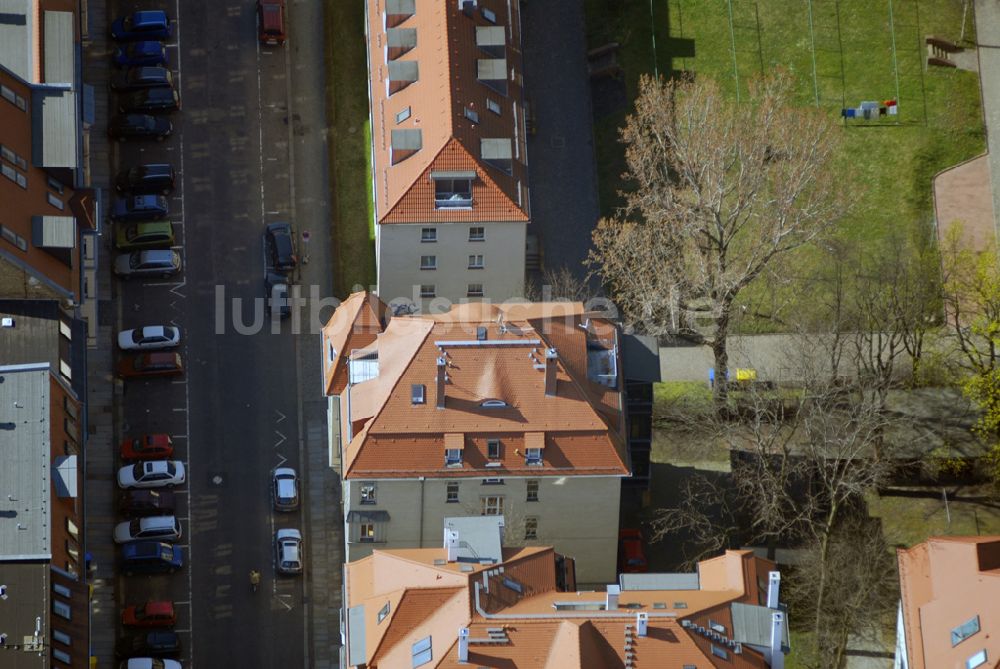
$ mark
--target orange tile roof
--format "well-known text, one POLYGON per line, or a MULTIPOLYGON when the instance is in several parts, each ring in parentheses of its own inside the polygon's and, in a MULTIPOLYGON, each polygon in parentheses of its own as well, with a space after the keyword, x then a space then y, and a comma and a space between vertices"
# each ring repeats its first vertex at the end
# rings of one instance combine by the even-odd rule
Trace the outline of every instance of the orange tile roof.
POLYGON ((478 80, 478 59, 491 57, 477 46, 476 27, 493 26, 478 10, 471 17, 461 13, 455 0, 418 3, 415 13, 393 28, 416 31, 415 46, 393 60, 397 63, 416 62, 417 80, 388 96, 386 83, 389 76, 386 24, 383 20, 386 0, 368 1, 369 42, 368 46, 377 223, 489 222, 528 221, 526 151, 521 82, 520 16, 518 4, 494 0, 479 0, 479 8, 494 11, 498 25, 507 27, 506 56, 507 96, 500 94, 478 80), (473 183, 473 207, 469 209, 435 209, 431 171, 474 171, 477 176, 473 183), (512 139, 511 175, 480 159, 480 139, 503 138, 512 139), (421 149, 392 166, 391 162, 391 134, 393 130, 421 130, 421 149), (488 110, 487 100, 499 105, 500 114, 488 110), (466 109, 478 114, 478 124, 467 118, 466 109), (409 117, 397 122, 397 114, 409 109, 409 117))
MULTIPOLYGON (((345 478, 396 477, 419 475, 443 477, 516 475, 628 475, 621 409, 621 382, 611 389, 587 379, 587 334, 580 326, 587 318, 581 306, 564 318, 544 319, 545 305, 515 305, 508 309, 493 305, 469 304, 456 307, 448 315, 395 317, 370 349, 378 355, 378 377, 353 385, 342 398, 345 478), (545 394, 545 352, 552 332, 557 332, 569 358, 556 361, 557 392, 553 397, 545 394), (503 444, 499 467, 486 468, 488 439, 499 438, 503 444), (446 359, 445 408, 437 408, 438 357, 446 359), (444 448, 464 448, 462 466, 445 466, 444 448), (543 445, 545 450, 542 465, 527 465, 524 450, 543 445), (424 385, 425 404, 412 404, 411 386, 424 385), (499 408, 481 406, 485 400, 502 400, 508 406, 499 408), (477 330, 482 328, 486 338, 482 344, 477 339, 477 330), (533 316, 532 320, 508 318, 514 314, 533 316)), ((326 335, 331 340, 336 336, 332 319, 326 335)), ((339 328, 351 319, 341 318, 339 328)))
POLYGON ((1000 657, 1000 635, 979 633, 953 647, 950 631, 978 615, 980 630, 987 632, 1000 629, 1000 535, 972 537, 933 537, 911 548, 897 550, 905 640, 910 669, 927 669, 964 665, 966 658, 984 648, 989 658, 1000 657))
POLYGON ((325 370, 325 391, 327 395, 339 395, 347 384, 346 360, 352 349, 360 349, 373 343, 376 337, 384 328, 387 317, 388 308, 377 296, 367 291, 360 291, 352 294, 339 305, 323 329, 325 370), (330 362, 328 351, 332 345, 334 352, 334 359, 330 362))

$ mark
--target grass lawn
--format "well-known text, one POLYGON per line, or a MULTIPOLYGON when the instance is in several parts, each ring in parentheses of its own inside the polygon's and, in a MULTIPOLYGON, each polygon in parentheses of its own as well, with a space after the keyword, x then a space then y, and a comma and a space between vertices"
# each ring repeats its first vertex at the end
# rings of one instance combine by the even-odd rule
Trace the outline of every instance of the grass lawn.
POLYGON ((365 287, 373 285, 376 279, 375 266, 372 187, 371 183, 369 111, 368 107, 366 50, 364 36, 364 3, 326 0, 327 88, 328 137, 331 169, 331 191, 333 199, 332 244, 334 296, 344 297, 357 285, 365 287))
MULTIPOLYGON (((890 23, 889 0, 840 0, 839 6, 832 0, 664 0, 650 3, 624 0, 586 0, 589 48, 617 41, 627 97, 631 106, 641 73, 687 71, 714 78, 734 96, 745 96, 749 78, 782 65, 796 75, 796 104, 821 106, 839 121, 842 106, 856 107, 863 100, 898 99, 900 114, 867 126, 845 125, 842 151, 833 165, 855 205, 840 226, 843 234, 861 241, 883 238, 891 228, 913 235, 926 230, 932 218, 931 179, 938 171, 985 151, 977 74, 938 68, 923 71, 923 36, 932 34, 957 41, 961 32, 962 4, 948 0, 892 0, 893 15, 890 23)), ((624 186, 619 178, 625 168, 623 146, 617 142, 617 129, 623 125, 628 109, 606 109, 595 101, 595 129, 602 214, 610 215, 621 202, 615 193, 624 186)), ((810 259, 798 268, 808 274, 810 259)), ((966 39, 974 38, 969 24, 966 39)))
POLYGON ((1000 504, 993 502, 971 501, 962 498, 985 496, 990 492, 987 488, 966 487, 961 489, 956 496, 953 486, 948 486, 949 496, 947 512, 940 489, 921 488, 925 492, 937 493, 935 498, 893 497, 871 497, 868 501, 870 515, 881 519, 884 532, 888 543, 911 546, 933 536, 964 535, 989 534, 1000 534, 1000 504))

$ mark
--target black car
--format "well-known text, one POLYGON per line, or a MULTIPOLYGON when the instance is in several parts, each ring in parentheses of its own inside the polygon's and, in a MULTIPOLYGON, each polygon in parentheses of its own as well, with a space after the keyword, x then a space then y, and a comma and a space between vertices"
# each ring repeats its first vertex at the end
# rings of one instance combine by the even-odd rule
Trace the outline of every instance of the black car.
POLYGON ((167 195, 173 191, 175 180, 175 173, 171 164, 142 164, 120 172, 115 179, 115 189, 121 193, 130 192, 134 194, 158 194, 167 195))
POLYGON ((170 135, 173 129, 171 122, 166 119, 143 114, 122 114, 112 118, 108 127, 108 132, 111 137, 120 140, 135 138, 149 138, 161 141, 170 135))
POLYGON ((291 226, 287 223, 274 223, 267 226, 265 233, 265 244, 267 256, 271 269, 281 273, 287 273, 293 270, 297 263, 294 246, 291 226))
POLYGON ((171 515, 175 510, 175 502, 174 491, 167 489, 135 489, 124 491, 119 498, 119 510, 123 515, 129 516, 171 515))
POLYGON ((265 279, 265 285, 266 297, 268 301, 268 306, 271 312, 277 312, 281 318, 287 318, 291 313, 288 279, 285 275, 276 273, 268 272, 265 279))
POLYGON ((119 658, 126 658, 138 656, 168 657, 178 655, 181 650, 180 638, 176 632, 163 630, 164 631, 152 631, 142 634, 121 638, 116 645, 116 653, 119 658))
POLYGON ((175 111, 180 108, 180 102, 178 92, 172 88, 152 88, 131 93, 121 97, 119 103, 119 112, 166 112, 175 111))
POLYGON ((152 88, 168 88, 173 87, 173 80, 171 72, 164 67, 156 66, 142 66, 130 68, 124 72, 120 71, 113 73, 109 81, 109 85, 112 91, 120 92, 152 88))

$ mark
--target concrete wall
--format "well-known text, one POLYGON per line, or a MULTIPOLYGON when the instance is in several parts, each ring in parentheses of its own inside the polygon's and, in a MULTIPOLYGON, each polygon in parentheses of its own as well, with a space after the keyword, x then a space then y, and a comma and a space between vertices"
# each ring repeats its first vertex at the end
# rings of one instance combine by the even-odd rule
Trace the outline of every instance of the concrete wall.
POLYGON ((443 518, 453 516, 481 515, 483 496, 500 496, 504 497, 505 545, 552 545, 557 552, 577 559, 577 581, 582 584, 608 583, 616 579, 617 544, 620 492, 620 479, 616 477, 570 477, 504 478, 502 484, 482 484, 483 478, 450 479, 460 484, 458 502, 447 502, 447 479, 409 480, 376 480, 376 504, 360 505, 360 481, 350 480, 344 482, 345 518, 352 510, 389 512, 389 521, 380 527, 375 543, 357 542, 359 525, 353 522, 347 529, 347 560, 352 561, 370 554, 373 549, 443 546, 443 518), (537 540, 525 540, 525 520, 529 517, 537 518, 537 540), (538 502, 527 502, 527 480, 539 481, 538 502))
POLYGON ((466 300, 469 283, 483 283, 485 298, 496 301, 523 296, 526 223, 440 223, 435 224, 390 224, 378 226, 377 247, 378 275, 378 294, 387 303, 397 298, 409 298, 427 310, 432 300, 419 298, 421 285, 435 285, 435 296, 456 302, 466 300), (420 270, 420 260, 423 255, 437 256, 437 270, 420 270), (470 254, 484 255, 484 269, 467 269, 470 254), (485 241, 469 242, 470 227, 484 227, 485 241), (422 228, 436 228, 437 242, 421 242, 422 228))

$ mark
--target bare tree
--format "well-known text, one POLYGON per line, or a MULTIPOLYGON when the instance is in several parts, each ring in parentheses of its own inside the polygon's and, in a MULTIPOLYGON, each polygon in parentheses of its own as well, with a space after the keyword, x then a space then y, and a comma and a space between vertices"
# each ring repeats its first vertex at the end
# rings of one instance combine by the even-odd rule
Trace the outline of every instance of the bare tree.
POLYGON ((838 143, 838 133, 830 116, 822 111, 791 106, 791 78, 782 72, 755 82, 748 103, 736 104, 709 78, 675 81, 643 77, 635 110, 621 131, 628 169, 624 175, 636 188, 623 194, 625 205, 618 216, 600 221, 593 235, 594 247, 587 262, 598 272, 631 322, 650 333, 680 332, 710 345, 715 358, 716 401, 725 401, 728 362, 726 339, 732 325, 736 299, 775 259, 812 241, 841 215, 845 203, 834 183, 830 162, 838 143))
POLYGON ((591 286, 584 280, 564 265, 557 268, 546 268, 542 273, 540 285, 531 279, 527 283, 525 293, 527 300, 534 302, 562 301, 585 302, 594 296, 591 286))

